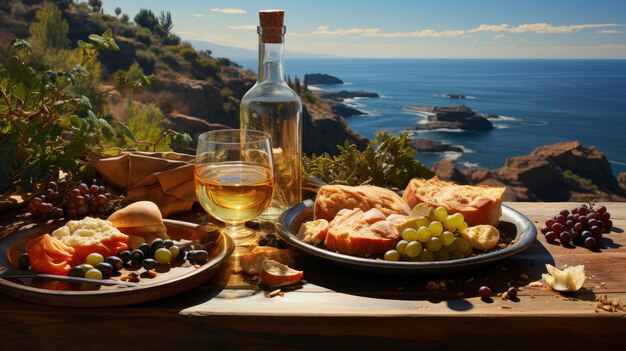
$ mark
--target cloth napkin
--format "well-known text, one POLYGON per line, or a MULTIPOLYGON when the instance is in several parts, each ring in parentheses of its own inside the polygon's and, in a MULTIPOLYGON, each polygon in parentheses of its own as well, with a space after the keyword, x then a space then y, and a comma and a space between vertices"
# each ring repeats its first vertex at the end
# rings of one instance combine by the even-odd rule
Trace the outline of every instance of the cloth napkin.
POLYGON ((143 200, 151 201, 158 205, 164 217, 190 210, 196 200, 194 181, 194 156, 171 152, 125 152, 114 156, 107 156, 94 153, 89 154, 89 159, 97 170, 107 182, 127 192, 126 198, 131 202, 143 200))

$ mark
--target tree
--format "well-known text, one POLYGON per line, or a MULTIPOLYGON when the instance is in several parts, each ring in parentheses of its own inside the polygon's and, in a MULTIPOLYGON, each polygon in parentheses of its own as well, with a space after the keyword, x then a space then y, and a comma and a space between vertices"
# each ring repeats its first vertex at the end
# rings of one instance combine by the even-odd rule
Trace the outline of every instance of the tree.
POLYGON ((140 9, 139 13, 135 16, 134 21, 139 25, 155 33, 155 30, 159 24, 158 20, 152 11, 148 9, 140 9))
POLYGON ((123 22, 128 23, 130 19, 129 15, 127 14, 123 14, 121 19, 122 19, 123 22))
POLYGON ((62 17, 61 12, 57 6, 52 3, 46 3, 36 14, 36 22, 29 27, 30 36, 29 40, 32 46, 34 54, 33 61, 39 65, 55 68, 60 68, 64 66, 66 62, 69 45, 69 40, 67 39, 68 29, 68 24, 62 17))
POLYGON ((295 85, 295 91, 299 96, 301 93, 301 85, 300 78, 296 76, 295 79, 294 83, 295 85))
POLYGON ((88 4, 91 6, 94 12, 100 12, 103 4, 101 0, 89 0, 88 4))
POLYGON ((114 11, 116 15, 116 17, 120 17, 118 16, 120 15, 122 11, 120 7, 116 7, 114 11))
POLYGON ((172 21, 171 14, 169 11, 166 13, 163 11, 161 11, 161 14, 158 21, 159 21, 159 26, 161 30, 161 33, 158 33, 160 36, 165 37, 167 36, 173 27, 173 23, 172 21))

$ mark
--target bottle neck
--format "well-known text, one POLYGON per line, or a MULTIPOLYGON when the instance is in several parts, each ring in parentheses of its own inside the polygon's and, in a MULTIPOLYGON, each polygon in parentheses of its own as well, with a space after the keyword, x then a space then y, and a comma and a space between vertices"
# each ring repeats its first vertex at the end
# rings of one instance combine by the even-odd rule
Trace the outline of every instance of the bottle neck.
POLYGON ((260 83, 265 83, 269 82, 274 83, 285 83, 284 56, 284 35, 281 35, 281 39, 279 43, 272 43, 264 42, 262 33, 259 34, 259 58, 258 81, 260 83))

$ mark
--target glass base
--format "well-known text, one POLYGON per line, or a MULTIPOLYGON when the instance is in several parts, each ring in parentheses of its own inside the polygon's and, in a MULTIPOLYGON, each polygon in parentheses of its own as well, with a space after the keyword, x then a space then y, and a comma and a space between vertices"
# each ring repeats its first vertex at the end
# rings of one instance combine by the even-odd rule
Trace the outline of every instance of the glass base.
POLYGON ((234 241, 235 245, 235 250, 231 256, 237 257, 250 252, 256 242, 257 238, 257 234, 255 231, 248 228, 242 223, 237 224, 226 224, 222 232, 230 237, 234 241))

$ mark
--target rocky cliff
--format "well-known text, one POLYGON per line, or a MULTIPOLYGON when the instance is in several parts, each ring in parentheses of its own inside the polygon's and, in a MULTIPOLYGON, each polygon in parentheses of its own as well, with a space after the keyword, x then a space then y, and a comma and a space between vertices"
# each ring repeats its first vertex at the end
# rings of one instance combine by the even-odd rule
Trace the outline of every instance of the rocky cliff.
POLYGON ((428 117, 428 122, 415 127, 416 130, 454 129, 458 129, 474 131, 488 131, 494 128, 492 123, 484 116, 476 113, 467 106, 461 105, 462 106, 442 107, 414 106, 407 106, 406 109, 421 112, 431 113, 428 117))
POLYGON ((482 168, 465 170, 459 169, 453 160, 445 159, 434 165, 433 169, 440 178, 454 181, 461 184, 504 186, 508 187, 504 197, 508 201, 575 201, 579 202, 592 200, 599 201, 626 201, 626 174, 619 174, 619 181, 613 176, 610 165, 604 154, 593 147, 584 147, 579 141, 572 141, 543 146, 536 149, 529 155, 519 156, 508 158, 503 166, 493 170, 482 168))

